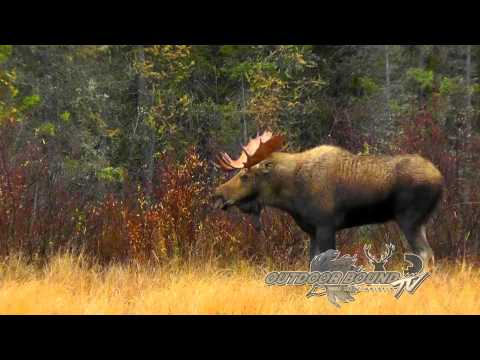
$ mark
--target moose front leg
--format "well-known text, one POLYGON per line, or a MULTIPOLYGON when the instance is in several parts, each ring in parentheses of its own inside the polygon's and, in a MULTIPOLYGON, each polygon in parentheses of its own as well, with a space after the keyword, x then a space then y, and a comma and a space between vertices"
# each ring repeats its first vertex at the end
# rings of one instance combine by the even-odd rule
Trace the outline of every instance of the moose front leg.
POLYGON ((335 238, 335 231, 333 228, 325 226, 320 226, 316 228, 314 236, 311 236, 310 247, 310 263, 314 257, 330 249, 336 249, 335 238))

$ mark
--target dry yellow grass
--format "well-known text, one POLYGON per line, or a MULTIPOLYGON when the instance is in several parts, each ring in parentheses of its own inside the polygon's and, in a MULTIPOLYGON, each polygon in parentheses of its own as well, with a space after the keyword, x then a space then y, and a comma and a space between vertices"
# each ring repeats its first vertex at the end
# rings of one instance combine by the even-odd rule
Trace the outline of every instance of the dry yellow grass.
POLYGON ((330 304, 325 297, 305 298, 307 287, 269 287, 263 284, 265 270, 241 264, 230 270, 220 270, 214 266, 200 265, 185 268, 173 265, 157 269, 144 269, 140 267, 115 265, 103 269, 98 266, 85 266, 85 259, 80 256, 62 255, 54 258, 42 269, 27 265, 17 257, 0 263, 0 314, 480 314, 480 270, 467 266, 443 266, 424 283, 413 296, 406 293, 397 301, 391 293, 381 294, 359 294, 354 303, 344 304, 339 310, 330 304))

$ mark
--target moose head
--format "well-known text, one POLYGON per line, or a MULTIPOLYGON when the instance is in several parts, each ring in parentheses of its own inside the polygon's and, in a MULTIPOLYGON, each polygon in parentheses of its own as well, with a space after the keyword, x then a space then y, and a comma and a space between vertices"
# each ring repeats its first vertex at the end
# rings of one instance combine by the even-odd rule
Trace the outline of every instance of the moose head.
POLYGON ((227 154, 223 152, 217 156, 217 166, 222 170, 227 172, 238 171, 236 175, 228 181, 217 188, 214 194, 215 201, 214 208, 220 208, 224 210, 232 206, 237 206, 242 212, 250 214, 254 216, 254 222, 258 230, 260 226, 259 218, 262 208, 262 204, 256 198, 261 194, 267 194, 272 192, 272 186, 274 183, 269 175, 273 163, 269 159, 270 155, 282 148, 284 139, 282 135, 274 135, 269 131, 265 131, 262 135, 258 135, 249 141, 247 145, 242 146, 242 152, 239 158, 234 160, 227 154))

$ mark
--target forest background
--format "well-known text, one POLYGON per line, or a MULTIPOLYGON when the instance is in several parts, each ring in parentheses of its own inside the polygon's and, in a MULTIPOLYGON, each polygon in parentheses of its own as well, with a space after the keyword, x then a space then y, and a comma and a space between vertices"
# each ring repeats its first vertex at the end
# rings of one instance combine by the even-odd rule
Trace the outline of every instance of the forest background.
MULTIPOLYGON (((209 198, 213 188, 228 177, 213 165, 214 156, 221 150, 237 156, 247 139, 266 129, 285 134, 288 140, 287 151, 300 151, 322 144, 336 144, 356 153, 385 154, 418 153, 432 161, 442 172, 446 181, 446 189, 440 205, 428 227, 428 237, 438 259, 476 261, 480 250, 480 203, 477 170, 479 166, 480 46, 471 45, 84 45, 0 45, 0 257, 21 253, 27 259, 44 259, 60 251, 84 251, 102 262, 113 260, 164 263, 174 259, 179 261, 202 260, 222 265, 238 260, 284 267, 306 259, 307 238, 287 215, 269 208, 262 216, 263 231, 256 231, 249 218, 235 211, 223 212, 212 209, 209 198)), ((400 233, 394 224, 342 231, 338 236, 340 250, 353 252, 371 242, 379 252, 388 240, 401 248, 400 233)))

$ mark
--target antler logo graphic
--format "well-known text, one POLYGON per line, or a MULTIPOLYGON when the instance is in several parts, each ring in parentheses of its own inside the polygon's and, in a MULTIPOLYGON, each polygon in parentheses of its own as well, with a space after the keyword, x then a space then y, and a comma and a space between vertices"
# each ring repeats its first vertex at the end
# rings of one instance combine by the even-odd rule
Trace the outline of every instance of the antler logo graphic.
POLYGON ((310 265, 310 271, 306 272, 298 271, 276 271, 268 273, 265 279, 265 283, 270 286, 275 285, 280 286, 291 285, 295 286, 306 285, 311 287, 307 294, 307 298, 318 296, 326 296, 330 302, 339 308, 341 303, 347 303, 355 300, 355 296, 361 292, 380 292, 394 290, 394 298, 399 299, 405 291, 413 295, 421 284, 431 275, 423 270, 423 259, 418 255, 411 253, 404 254, 404 261, 408 264, 407 268, 403 268, 403 274, 399 271, 386 270, 386 264, 394 254, 395 246, 389 243, 379 260, 370 254, 371 246, 365 245, 363 251, 374 269, 370 271, 364 270, 362 266, 356 266, 357 257, 345 254, 341 256, 339 251, 330 249, 314 257, 310 265))
POLYGON ((385 266, 388 261, 393 255, 394 249, 395 251, 395 246, 392 244, 387 244, 386 247, 387 249, 385 253, 381 256, 380 260, 378 260, 373 256, 370 253, 371 245, 364 245, 364 252, 369 261, 370 264, 374 267, 374 271, 383 271, 383 272, 387 271, 385 267, 385 266))

